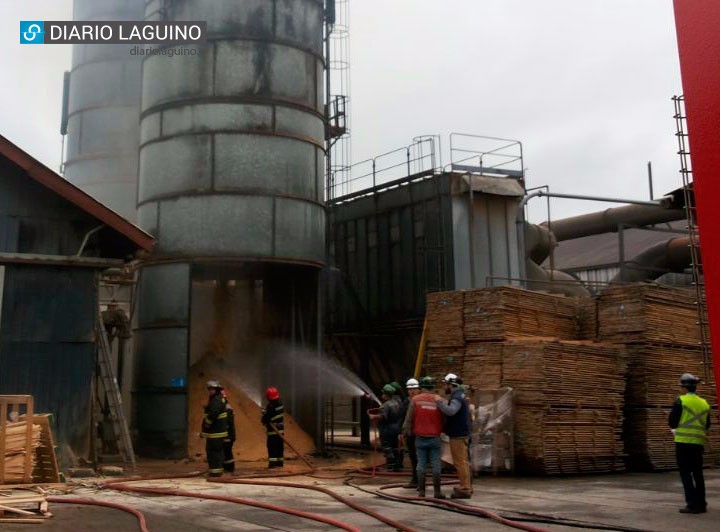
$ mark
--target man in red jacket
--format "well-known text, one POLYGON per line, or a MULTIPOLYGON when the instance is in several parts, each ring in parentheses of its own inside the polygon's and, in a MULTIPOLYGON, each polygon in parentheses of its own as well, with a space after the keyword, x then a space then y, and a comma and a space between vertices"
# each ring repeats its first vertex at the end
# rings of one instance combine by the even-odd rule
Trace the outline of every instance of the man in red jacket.
POLYGON ((423 392, 413 397, 409 405, 403 428, 403 434, 414 435, 418 462, 417 467, 418 495, 424 498, 426 493, 426 481, 425 472, 427 462, 431 463, 433 476, 434 498, 439 499, 445 498, 441 491, 441 442, 440 435, 443 429, 443 417, 438 407, 438 403, 441 399, 438 395, 431 392, 434 387, 432 378, 426 376, 419 382, 423 392))

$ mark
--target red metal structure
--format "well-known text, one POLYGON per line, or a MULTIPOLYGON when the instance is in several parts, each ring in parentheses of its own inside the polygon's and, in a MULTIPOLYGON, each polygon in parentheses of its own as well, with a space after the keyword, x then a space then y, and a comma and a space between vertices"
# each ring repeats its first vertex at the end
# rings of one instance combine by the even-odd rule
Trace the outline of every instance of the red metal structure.
POLYGON ((674 0, 675 15, 682 79, 690 141, 694 188, 700 232, 700 240, 706 289, 716 387, 720 396, 720 210, 717 205, 720 194, 720 69, 718 63, 720 56, 720 2, 713 0, 674 0))

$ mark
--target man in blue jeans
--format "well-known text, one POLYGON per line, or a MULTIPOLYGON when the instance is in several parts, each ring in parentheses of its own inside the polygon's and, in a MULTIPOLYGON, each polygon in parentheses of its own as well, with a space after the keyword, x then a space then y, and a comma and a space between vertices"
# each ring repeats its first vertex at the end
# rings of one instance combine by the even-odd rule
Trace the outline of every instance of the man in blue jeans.
POLYGON ((414 396, 410 402, 403 429, 403 434, 414 435, 418 462, 417 467, 418 495, 424 498, 426 494, 426 466, 429 461, 432 468, 433 477, 434 498, 439 499, 445 498, 441 491, 441 442, 440 435, 443 429, 443 417, 438 407, 438 403, 441 399, 437 394, 431 393, 433 382, 430 377, 424 377, 420 382, 420 387, 424 390, 419 394, 414 396))

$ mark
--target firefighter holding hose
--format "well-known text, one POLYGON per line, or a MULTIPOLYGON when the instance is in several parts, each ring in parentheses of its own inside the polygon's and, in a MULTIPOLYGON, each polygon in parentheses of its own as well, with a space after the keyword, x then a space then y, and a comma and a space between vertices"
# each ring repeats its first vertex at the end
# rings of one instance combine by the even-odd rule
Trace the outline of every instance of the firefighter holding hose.
POLYGON ((223 444, 225 439, 229 438, 228 425, 228 414, 226 408, 226 403, 223 397, 221 384, 215 380, 211 380, 207 382, 207 388, 209 396, 208 402, 204 409, 205 413, 202 423, 201 436, 206 439, 206 454, 209 471, 209 476, 214 477, 221 476, 223 472, 224 452, 223 444))
POLYGON ((284 433, 284 407, 280 399, 280 394, 278 389, 274 387, 269 387, 266 391, 266 395, 268 403, 262 414, 261 422, 266 426, 267 433, 268 467, 271 469, 284 467, 284 442, 282 436, 284 433))

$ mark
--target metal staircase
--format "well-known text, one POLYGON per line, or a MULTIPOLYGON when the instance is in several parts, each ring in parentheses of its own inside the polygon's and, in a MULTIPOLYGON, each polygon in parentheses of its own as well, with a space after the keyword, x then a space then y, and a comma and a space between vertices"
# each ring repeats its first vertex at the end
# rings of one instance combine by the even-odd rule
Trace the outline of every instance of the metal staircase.
POLYGON ((700 336, 700 346, 703 360, 704 378, 705 382, 710 382, 711 349, 705 287, 704 281, 700 248, 700 238, 695 199, 693 179, 690 155, 690 150, 684 101, 684 95, 672 97, 675 109, 676 134, 681 165, 680 171, 682 178, 686 213, 691 251, 693 285, 696 293, 696 303, 698 315, 698 325, 700 336))

